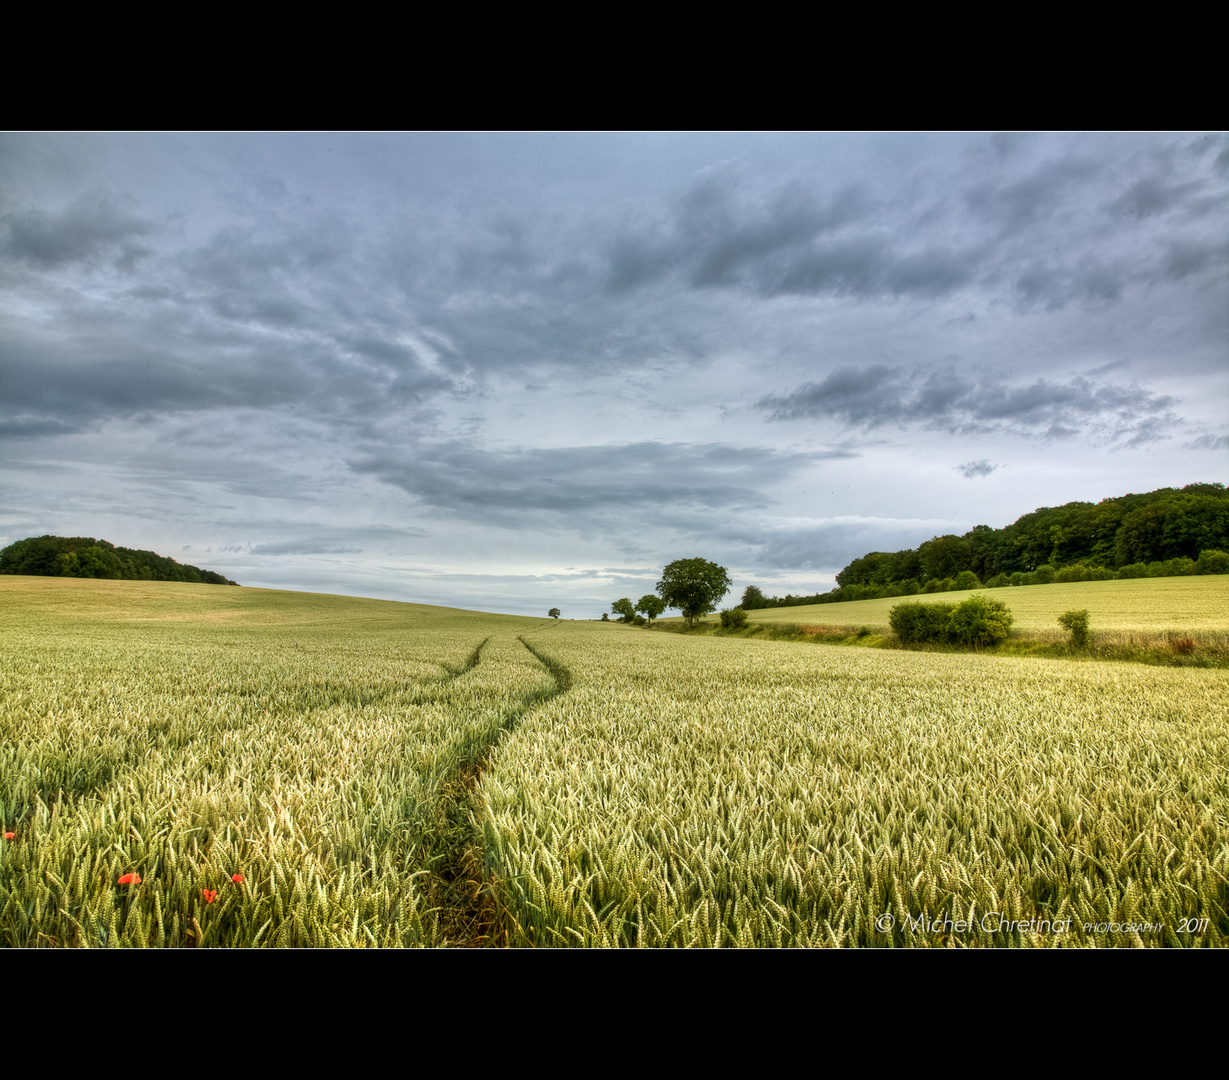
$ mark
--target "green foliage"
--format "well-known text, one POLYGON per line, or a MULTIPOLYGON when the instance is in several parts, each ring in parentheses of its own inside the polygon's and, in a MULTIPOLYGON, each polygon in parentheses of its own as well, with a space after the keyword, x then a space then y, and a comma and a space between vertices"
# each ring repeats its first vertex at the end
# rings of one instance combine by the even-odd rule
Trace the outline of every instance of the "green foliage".
POLYGON ((1229 573, 1229 553, 1218 550, 1204 550, 1200 554, 1197 566, 1197 574, 1224 574, 1229 573))
POLYGON ((557 619, 561 617, 561 611, 556 606, 548 611, 548 617, 557 619))
POLYGON ((949 620, 948 633, 953 640, 968 647, 978 648, 996 644, 1006 639, 1014 619, 1006 605, 1000 601, 980 595, 970 597, 956 607, 949 620))
POLYGON ((918 550, 924 577, 941 579, 952 578, 970 563, 973 549, 971 543, 966 539, 952 535, 935 538, 921 545, 918 550))
POLYGON ((731 582, 727 569, 716 564, 699 558, 675 560, 664 569, 662 580, 657 583, 657 593, 668 607, 680 609, 689 627, 705 614, 716 610, 717 604, 731 588, 731 582))
POLYGON ((46 535, 15 542, 0 551, 0 574, 108 579, 168 581, 191 583, 238 584, 216 573, 160 556, 153 552, 114 546, 107 541, 84 537, 68 538, 46 535))
POLYGON ((897 605, 891 611, 889 619, 893 631, 902 642, 910 644, 925 643, 963 644, 967 647, 982 647, 1004 641, 1014 620, 1007 606, 1000 601, 976 594, 958 605, 937 603, 909 602, 897 605))
POLYGON ((1054 574, 1053 583, 1063 583, 1106 580, 1112 580, 1120 576, 1113 571, 1106 568, 1082 564, 1076 564, 1061 568, 1054 574))
POLYGON ((755 610, 767 606, 765 597, 763 593, 758 587, 752 585, 746 587, 744 591, 740 606, 746 610, 755 610))
MULTIPOLYGON (((1229 493, 1222 484, 1192 484, 1180 489, 1166 488, 1143 494, 1129 494, 1097 503, 1073 502, 1055 508, 1043 507, 998 530, 980 524, 962 537, 952 535, 931 538, 915 551, 873 552, 854 560, 835 576, 840 587, 816 602, 834 602, 904 595, 904 583, 925 584, 924 592, 946 591, 944 582, 958 582, 965 571, 980 580, 1001 582, 1000 575, 1007 575, 1013 585, 1096 580, 1117 577, 1156 576, 1229 571, 1190 570, 1173 560, 1194 560, 1205 551, 1229 551, 1229 493)), ((975 588, 980 586, 955 584, 946 588, 975 588)))
POLYGON ((1073 648, 1086 649, 1090 642, 1090 614, 1088 609, 1067 611, 1058 617, 1059 624, 1070 633, 1070 643, 1073 648))
POLYGON ((611 605, 611 611, 620 617, 618 621, 626 623, 632 622, 635 616, 635 611, 632 602, 629 598, 623 598, 615 601, 611 605))
POLYGON ((659 618, 665 610, 666 605, 662 599, 653 593, 642 596, 635 606, 636 611, 642 613, 650 624, 654 618, 659 618))
POLYGON ((978 580, 977 575, 970 570, 963 570, 956 577, 954 584, 954 589, 961 591, 982 588, 982 583, 978 580))
POLYGON ((903 643, 946 642, 948 624, 956 606, 952 604, 913 602, 905 602, 892 608, 889 619, 892 630, 903 643))
POLYGON ((731 609, 723 609, 720 613, 720 620, 723 628, 732 629, 738 629, 746 626, 748 619, 747 613, 742 607, 731 609))

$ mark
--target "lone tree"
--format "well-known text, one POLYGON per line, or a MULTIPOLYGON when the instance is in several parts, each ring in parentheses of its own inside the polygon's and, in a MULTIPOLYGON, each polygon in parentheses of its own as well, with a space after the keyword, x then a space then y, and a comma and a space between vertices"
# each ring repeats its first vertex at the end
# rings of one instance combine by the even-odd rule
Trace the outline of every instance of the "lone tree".
POLYGON ((665 602, 655 594, 646 594, 635 604, 635 611, 643 614, 651 625, 652 620, 661 616, 666 606, 665 602))
POLYGON ((699 558, 672 561, 663 571, 663 579, 657 583, 656 590, 666 606, 679 609, 690 628, 697 619, 710 612, 715 611, 719 602, 729 590, 732 584, 726 568, 699 558))
POLYGON ((548 613, 548 617, 558 619, 561 615, 560 609, 556 607, 550 609, 548 613))

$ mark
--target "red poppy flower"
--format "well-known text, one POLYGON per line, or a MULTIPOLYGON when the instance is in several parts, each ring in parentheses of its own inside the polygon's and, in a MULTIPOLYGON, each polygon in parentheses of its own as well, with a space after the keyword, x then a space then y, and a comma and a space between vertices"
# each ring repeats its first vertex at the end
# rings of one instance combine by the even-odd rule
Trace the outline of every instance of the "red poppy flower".
POLYGON ((141 884, 142 880, 138 874, 134 873, 130 873, 123 876, 118 879, 118 884, 141 884))
POLYGON ((217 890, 202 889, 202 892, 207 904, 212 904, 216 898, 217 890))
POLYGON ((15 838, 15 832, 7 832, 3 835, 6 840, 11 840, 15 838))
POLYGON ((231 878, 232 882, 237 883, 241 883, 245 880, 243 875, 240 873, 236 873, 231 878))

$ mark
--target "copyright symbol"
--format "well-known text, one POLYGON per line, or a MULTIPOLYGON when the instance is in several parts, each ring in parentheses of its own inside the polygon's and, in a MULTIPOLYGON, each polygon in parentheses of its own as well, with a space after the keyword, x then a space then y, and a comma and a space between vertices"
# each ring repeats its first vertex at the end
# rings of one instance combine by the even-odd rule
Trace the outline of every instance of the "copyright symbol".
POLYGON ((875 921, 875 926, 878 931, 882 933, 888 932, 893 928, 895 920, 893 915, 889 913, 882 913, 875 921))

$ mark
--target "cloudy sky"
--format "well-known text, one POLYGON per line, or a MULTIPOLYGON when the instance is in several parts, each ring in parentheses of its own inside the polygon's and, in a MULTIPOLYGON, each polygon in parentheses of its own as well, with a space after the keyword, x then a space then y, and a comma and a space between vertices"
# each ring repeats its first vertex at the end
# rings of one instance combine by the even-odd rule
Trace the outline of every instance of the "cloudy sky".
POLYGON ((667 561, 698 555, 730 567, 737 597, 748 583, 776 593, 824 590, 851 558, 986 524, 999 528, 1037 507, 1229 477, 1229 136, 1214 134, 16 134, 0 135, 0 545, 41 533, 96 536, 213 569, 248 585, 390 598, 516 613, 595 618, 615 599, 650 592, 667 561))

